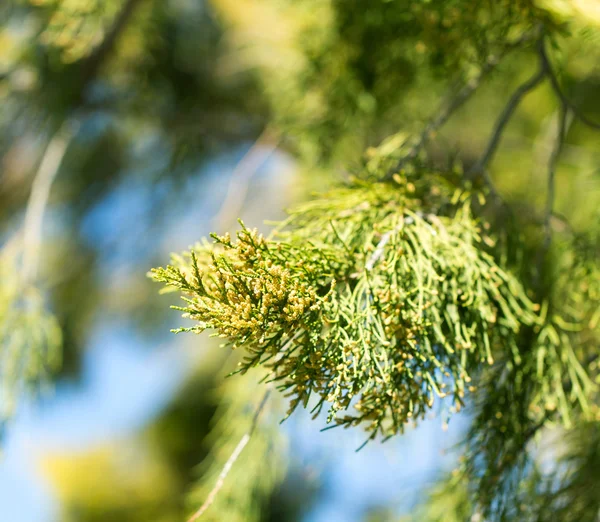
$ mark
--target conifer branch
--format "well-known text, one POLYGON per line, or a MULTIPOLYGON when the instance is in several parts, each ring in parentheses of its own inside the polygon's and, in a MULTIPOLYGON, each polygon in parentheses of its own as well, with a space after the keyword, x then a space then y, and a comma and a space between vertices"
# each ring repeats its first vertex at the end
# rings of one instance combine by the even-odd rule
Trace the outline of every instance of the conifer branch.
POLYGON ((513 93, 496 122, 491 136, 484 153, 480 159, 471 169, 469 173, 473 176, 481 176, 493 195, 498 198, 499 196, 494 186, 487 170, 490 162, 493 158, 501 140, 503 131, 521 102, 525 96, 541 83, 546 76, 547 72, 546 68, 542 65, 538 71, 530 78, 518 87, 513 93))
POLYGON ((423 417, 437 398, 453 394, 459 403, 470 379, 468 373, 484 362, 493 362, 492 347, 501 340, 509 342, 522 324, 533 320, 531 305, 516 280, 479 249, 481 240, 467 202, 452 208, 450 189, 440 189, 432 177, 402 178, 397 186, 381 183, 340 188, 291 212, 269 240, 243 226, 236 236, 213 236, 215 243, 196 247, 192 252, 174 258, 174 265, 152 270, 153 279, 180 291, 187 306, 177 308, 196 323, 179 331, 201 332, 214 327, 232 348, 245 346, 245 355, 238 370, 243 373, 261 364, 291 399, 288 415, 315 394, 330 405, 327 422, 347 426, 362 425, 374 436, 402 433, 406 424, 423 417), (460 281, 460 287, 447 285, 451 277, 460 281))
MULTIPOLYGON (((41 236, 41 227, 50 190, 61 164, 65 153, 78 125, 74 120, 66 119, 50 140, 43 155, 32 185, 32 189, 26 211, 24 229, 24 244, 22 277, 24 282, 29 282, 35 278, 37 270, 37 258, 41 236)), ((103 41, 84 62, 78 92, 75 101, 75 107, 79 104, 86 88, 92 82, 108 55, 109 56, 137 6, 141 0, 126 0, 103 41)))
POLYGON ((487 74, 494 69, 498 62, 498 59, 491 57, 481 70, 477 76, 466 82, 456 95, 447 99, 442 104, 435 117, 429 121, 405 156, 403 156, 387 174, 386 179, 389 179, 405 165, 416 159, 423 148, 429 141, 437 130, 441 128, 450 118, 476 91, 487 74))
POLYGON ((566 104, 562 103, 559 110, 559 119, 556 140, 550 156, 548 168, 547 191, 547 196, 545 208, 544 223, 544 239, 541 252, 541 256, 545 256, 550 246, 552 234, 551 222, 553 214, 555 195, 555 182, 557 163, 563 145, 566 132, 567 120, 569 109, 566 104))
MULTIPOLYGON (((518 443, 518 447, 513 447, 508 455, 516 455, 521 453, 526 450, 528 444, 546 424, 552 417, 552 413, 546 412, 538 422, 531 426, 523 433, 522 438, 518 443)), ((496 481, 499 481, 502 476, 510 466, 514 465, 514 459, 505 457, 501 461, 498 467, 494 471, 494 476, 496 481)))
POLYGON ((443 126, 457 110, 461 108, 464 104, 477 90, 487 75, 493 71, 501 61, 508 53, 531 39, 534 33, 526 33, 520 38, 510 44, 497 56, 493 55, 488 57, 487 61, 482 67, 477 76, 469 80, 460 88, 456 94, 448 96, 439 109, 436 116, 431 119, 420 134, 405 156, 403 156, 387 174, 384 179, 392 179, 393 175, 401 169, 406 164, 415 159, 437 130, 443 126))
POLYGON ((542 64, 548 76, 554 92, 559 99, 562 105, 569 109, 576 118, 586 125, 596 130, 600 130, 600 123, 591 120, 577 107, 572 102, 563 92, 549 58, 545 46, 543 39, 538 48, 542 64))
POLYGON ((187 522, 194 522, 200 518, 212 504, 223 485, 228 474, 235 463, 250 440, 253 433, 257 425, 260 415, 264 408, 270 394, 270 389, 267 389, 253 416, 249 429, 244 434, 223 467, 213 488, 209 493, 205 501, 199 509, 189 518, 187 522))
POLYGON ((369 271, 373 270, 374 266, 380 259, 383 256, 385 247, 393 235, 398 233, 401 229, 404 224, 404 220, 402 220, 394 229, 390 230, 384 234, 379 242, 376 247, 372 255, 368 259, 365 265, 365 270, 369 271))

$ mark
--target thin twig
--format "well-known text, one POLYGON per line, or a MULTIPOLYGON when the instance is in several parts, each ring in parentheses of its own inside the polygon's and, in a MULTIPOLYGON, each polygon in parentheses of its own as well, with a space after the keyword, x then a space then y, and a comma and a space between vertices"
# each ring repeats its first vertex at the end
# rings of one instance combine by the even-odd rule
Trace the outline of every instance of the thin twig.
POLYGON ((201 517, 214 501, 218 493, 222 487, 229 472, 249 441, 257 425, 261 413, 267 401, 270 394, 270 388, 265 393, 254 414, 248 431, 244 434, 231 455, 228 459, 223 467, 213 488, 208 495, 205 501, 199 509, 189 518, 187 522, 193 522, 201 517))
POLYGON ((591 120, 581 112, 563 92, 548 56, 543 39, 539 46, 539 52, 542 63, 547 72, 553 90, 561 103, 573 113, 573 115, 583 123, 594 129, 600 130, 600 123, 591 120))
POLYGON ((518 47, 532 38, 533 33, 527 33, 504 49, 503 53, 498 56, 490 56, 479 72, 477 76, 467 81, 457 93, 447 97, 432 119, 427 124, 405 156, 402 157, 387 174, 384 178, 389 179, 408 162, 415 159, 437 130, 443 126, 448 120, 477 90, 486 76, 496 67, 508 52, 518 47))
POLYGON ((277 133, 267 127, 236 166, 231 176, 227 193, 218 211, 211 220, 211 228, 218 230, 228 227, 237 217, 242 207, 247 194, 250 182, 253 176, 278 146, 280 139, 277 133))
POLYGON ((486 75, 496 66, 498 60, 490 60, 482 69, 478 75, 470 80, 460 89, 456 95, 451 98, 446 100, 437 111, 437 116, 430 120, 427 124, 405 156, 402 157, 393 168, 388 173, 386 178, 390 178, 407 163, 415 159, 437 130, 443 126, 448 120, 470 97, 477 89, 486 75))
MULTIPOLYGON (((475 175, 480 175, 486 178, 490 178, 487 175, 487 169, 499 145, 504 130, 512 116, 524 97, 538 85, 539 85, 546 76, 546 69, 542 66, 533 76, 518 87, 513 93, 505 107, 496 122, 490 139, 484 153, 480 159, 470 170, 470 174, 475 175)), ((493 187, 490 188, 494 191, 493 187)))
POLYGON ((559 118, 556 136, 554 143, 548 162, 547 193, 543 222, 543 241, 537 254, 536 271, 534 278, 534 287, 540 295, 543 270, 546 257, 551 244, 552 236, 552 220, 554 213, 555 189, 555 183, 557 163, 563 144, 566 133, 567 121, 569 110, 567 105, 561 103, 559 110, 559 118))
POLYGON ((549 160, 547 186, 547 194, 544 218, 544 241, 542 247, 542 255, 545 255, 550 246, 552 233, 551 220, 552 220, 555 196, 555 183, 557 162, 563 145, 566 132, 567 116, 570 108, 565 104, 561 104, 559 112, 559 119, 556 140, 549 160))
POLYGON ((33 181, 32 187, 25 214, 23 236, 23 250, 22 279, 25 284, 32 281, 36 278, 39 256, 43 219, 51 187, 55 179, 69 144, 76 130, 76 125, 68 119, 51 138, 42 157, 33 181))

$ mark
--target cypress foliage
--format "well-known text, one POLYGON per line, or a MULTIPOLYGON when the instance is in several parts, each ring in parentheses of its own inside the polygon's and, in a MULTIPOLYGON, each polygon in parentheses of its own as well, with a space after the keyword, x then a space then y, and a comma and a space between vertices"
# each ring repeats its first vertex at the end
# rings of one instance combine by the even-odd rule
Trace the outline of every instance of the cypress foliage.
MULTIPOLYGON (((309 168, 333 173, 341 163, 353 173, 348 180, 298 206, 265 237, 243 224, 234 236, 216 234, 152 272, 151 277, 185 300, 178 308, 191 322, 177 332, 211 332, 236 352, 237 374, 222 388, 220 416, 207 443, 211 450, 191 499, 194 508, 211 493, 243 428, 235 419, 251 420, 242 384, 261 377, 285 395, 290 415, 298 406, 328 412, 328 425, 366 429, 368 440, 395 436, 430 412, 438 399, 448 414, 468 407, 472 417, 458 468, 432 489, 429 504, 415 511, 416 520, 598 520, 600 477, 598 463, 600 300, 600 226, 592 186, 596 142, 588 131, 598 130, 597 105, 599 45, 598 15, 592 2, 554 2, 543 0, 353 0, 212 0, 212 11, 197 13, 182 4, 174 11, 187 20, 174 20, 166 2, 78 0, 22 0, 0 10, 11 24, 27 20, 32 27, 0 73, 2 153, 9 152, 25 129, 52 135, 70 122, 86 123, 87 113, 105 114, 136 141, 147 125, 168 145, 174 166, 182 158, 197 160, 213 135, 226 144, 246 138, 268 123, 281 137, 281 145, 309 168), (445 149, 435 135, 496 74, 517 77, 533 65, 535 74, 517 87, 498 116, 479 159, 452 156, 460 138, 445 149), (541 154, 525 161, 521 149, 491 168, 506 127, 526 95, 544 83, 557 115, 541 154), (544 173, 544 192, 524 181, 530 170, 544 173), (193 20, 202 20, 209 38, 186 40, 196 30, 193 20), (437 97, 444 100, 426 125, 419 122, 437 97), (246 74, 221 81, 227 67, 246 74), (550 470, 543 460, 544 446, 552 449, 550 470), (541 444, 551 432, 562 434, 558 442, 541 444), (578 217, 566 207, 583 207, 578 217), (205 64, 194 53, 202 47, 205 64), (118 35, 130 44, 117 46, 118 35)), ((0 420, 12 413, 12 399, 28 384, 38 385, 56 365, 62 335, 35 278, 18 282, 19 263, 3 248, 0 264, 0 420)), ((252 457, 222 487, 209 517, 259 521, 262 503, 282 477, 264 462, 252 457)), ((112 183, 113 170, 133 170, 103 163, 99 191, 96 168, 80 168, 61 197, 78 194, 73 208, 89 208, 112 183)), ((271 451, 271 428, 261 424, 252 438, 258 453, 271 451)), ((550 104, 539 103, 522 127, 538 126, 550 104)), ((13 194, 1 193, 3 217, 16 211, 13 194)), ((468 139, 478 134, 467 117, 461 121, 468 139)))
MULTIPOLYGON (((235 237, 217 235, 151 273, 153 278, 181 294, 186 304, 178 309, 196 324, 178 330, 198 333, 211 328, 229 347, 243 349, 239 373, 260 366, 289 400, 289 413, 299 406, 327 409, 330 426, 363 426, 370 439, 400 434, 407 424, 423 417, 439 397, 449 413, 467 406, 473 415, 459 467, 433 491, 428 507, 416 512, 416 519, 543 520, 561 513, 565 520, 596 520, 595 502, 577 499, 577 485, 600 483, 582 464, 593 444, 566 443, 570 471, 549 474, 539 467, 536 440, 550 429, 576 430, 597 421, 599 284, 597 223, 580 232, 568 225, 558 226, 554 207, 557 162, 567 135, 570 116, 590 127, 597 127, 564 93, 546 49, 568 33, 569 27, 543 3, 472 3, 458 2, 413 3, 413 9, 398 2, 374 2, 355 12, 340 2, 322 4, 318 22, 302 10, 308 5, 275 8, 274 12, 304 14, 282 46, 282 55, 293 51, 304 58, 288 69, 263 61, 254 64, 262 71, 278 125, 301 143, 300 155, 325 167, 345 155, 356 162, 356 142, 368 143, 398 117, 406 94, 419 82, 419 51, 431 60, 428 69, 446 80, 454 69, 460 82, 420 134, 392 134, 378 148, 368 147, 350 181, 296 208, 266 238, 243 225, 235 237), (547 194, 543 216, 529 203, 505 201, 493 183, 488 169, 507 124, 524 96, 546 79, 559 106, 557 133, 549 148, 547 194), (513 93, 495 125, 483 156, 470 168, 454 165, 441 170, 425 146, 513 49, 533 51, 540 70, 513 93), (408 64, 384 74, 391 53, 408 64), (405 39, 392 38, 394 24, 405 25, 405 39), (301 35, 313 30, 315 49, 301 35), (385 82, 393 75, 395 90, 385 90, 385 82), (376 41, 390 53, 378 54, 376 41), (427 30, 440 22, 439 32, 427 30)), ((245 26, 261 22, 236 16, 225 0, 217 3, 243 37, 245 26)), ((257 51, 249 59, 261 55, 261 40, 244 43, 257 51)), ((268 13, 269 1, 260 4, 268 13)))
POLYGON ((307 406, 312 392, 319 396, 315 414, 328 402, 330 422, 347 426, 363 423, 373 438, 378 432, 386 437, 402 431, 410 420, 422 418, 436 399, 452 395, 453 409, 460 409, 471 379, 470 375, 481 363, 493 364, 493 350, 514 341, 522 325, 535 322, 532 304, 515 278, 498 265, 485 250, 485 242, 492 243, 469 211, 469 195, 444 191, 434 175, 421 175, 411 178, 396 176, 394 183, 355 183, 327 194, 292 211, 268 239, 243 226, 235 241, 228 236, 214 236, 214 244, 196 248, 178 259, 180 264, 152 271, 156 280, 183 291, 187 306, 180 309, 198 324, 180 331, 200 332, 211 327, 234 348, 243 346, 247 353, 239 365, 242 372, 259 365, 268 368, 270 378, 291 397, 289 414, 300 404, 307 406))

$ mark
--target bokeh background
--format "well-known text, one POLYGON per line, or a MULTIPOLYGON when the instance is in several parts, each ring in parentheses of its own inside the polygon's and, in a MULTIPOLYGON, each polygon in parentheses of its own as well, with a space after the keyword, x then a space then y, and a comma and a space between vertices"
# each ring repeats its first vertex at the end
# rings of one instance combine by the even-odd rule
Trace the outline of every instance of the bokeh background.
MULTIPOLYGON (((28 354, 36 351, 18 335, 39 330, 47 351, 60 348, 62 363, 46 365, 25 354, 19 364, 45 370, 46 384, 34 392, 27 386, 0 393, 12 416, 3 426, 0 468, 0 519, 13 522, 176 521, 201 501, 212 476, 210 455, 236 441, 247 425, 247 416, 238 416, 232 430, 218 427, 228 407, 251 408, 263 394, 250 378, 228 385, 231 358, 209 336, 173 335, 168 331, 183 324, 179 314, 168 307, 177 301, 147 278, 149 268, 167 263, 171 252, 181 251, 212 231, 235 230, 237 216, 267 232, 264 221, 283 218, 285 208, 344 177, 366 149, 393 133, 419 130, 455 77, 468 77, 477 62, 459 19, 444 2, 299 2, 267 0, 7 0, 0 5, 0 226, 3 336, 28 354), (11 316, 11 308, 28 313, 11 316)), ((300 410, 279 427, 285 407, 275 397, 262 422, 269 427, 248 447, 227 482, 228 517, 213 520, 320 521, 392 521, 411 510, 440 475, 455 466, 454 450, 468 424, 468 412, 449 420, 436 415, 402 437, 355 452, 365 438, 361 431, 319 431, 326 423, 300 410)), ((535 168, 548 157, 558 113, 549 90, 543 87, 527 98, 507 131, 495 169, 499 188, 507 197, 543 207, 544 173, 535 168)), ((475 162, 509 91, 530 73, 533 55, 517 52, 434 142, 431 153, 443 164, 475 162)), ((553 2, 549 11, 575 28, 558 56, 573 97, 590 114, 600 115, 600 40, 596 31, 600 16, 595 2, 553 2)), ((598 210, 600 138, 579 126, 570 131, 558 180, 558 209, 576 227, 584 227, 598 210)))

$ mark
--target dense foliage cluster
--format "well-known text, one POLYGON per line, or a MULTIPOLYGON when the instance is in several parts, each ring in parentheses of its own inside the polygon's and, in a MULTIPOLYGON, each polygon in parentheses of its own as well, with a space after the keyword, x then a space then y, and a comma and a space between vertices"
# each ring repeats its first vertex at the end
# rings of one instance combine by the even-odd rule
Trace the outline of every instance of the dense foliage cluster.
POLYGON ((48 21, 40 35, 40 43, 57 50, 61 61, 68 63, 78 60, 90 54, 103 40, 107 29, 118 15, 120 10, 120 3, 113 0, 100 2, 94 1, 68 0, 64 1, 50 0, 31 0, 30 4, 45 10, 48 14, 48 21))
POLYGON ((312 392, 319 396, 315 411, 330 403, 329 420, 352 426, 363 422, 371 433, 389 435, 402 431, 409 420, 423 417, 437 397, 453 396, 456 409, 460 409, 473 372, 481 362, 493 363, 493 351, 516 337, 521 325, 534 322, 532 306, 514 277, 501 268, 485 250, 484 241, 491 241, 471 215, 467 201, 451 202, 438 185, 429 185, 428 176, 421 175, 413 182, 398 175, 394 184, 357 184, 338 189, 295 210, 268 240, 243 227, 234 242, 229 236, 214 236, 216 245, 194 248, 179 265, 153 271, 154 278, 183 291, 187 305, 182 311, 199 324, 182 330, 199 332, 212 327, 235 348, 242 346, 248 352, 240 364, 242 372, 260 364, 270 369, 271 376, 292 397, 290 412, 299 404, 307 405, 312 392), (352 405, 357 414, 346 413, 352 405))

